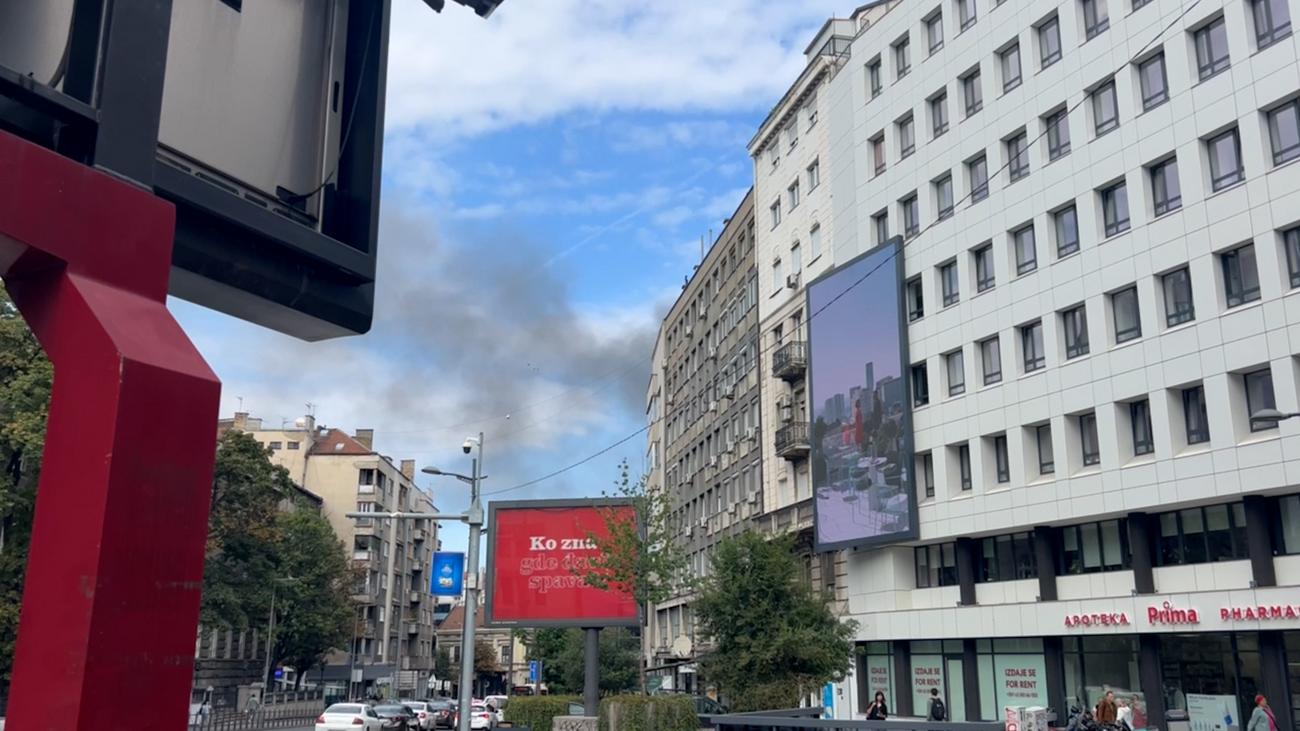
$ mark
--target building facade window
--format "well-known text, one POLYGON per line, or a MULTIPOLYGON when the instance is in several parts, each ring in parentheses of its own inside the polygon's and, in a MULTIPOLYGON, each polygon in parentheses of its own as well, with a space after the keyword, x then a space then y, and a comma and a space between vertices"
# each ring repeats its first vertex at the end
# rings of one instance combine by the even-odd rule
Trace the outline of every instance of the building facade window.
POLYGON ((1081 458, 1083 466, 1092 466, 1100 464, 1100 450, 1095 413, 1088 413, 1078 416, 1078 425, 1080 437, 1081 458))
POLYGON ((1059 18, 1055 15, 1037 27, 1042 70, 1046 69, 1061 58, 1062 52, 1059 18))
POLYGON ((910 70, 910 41, 906 36, 893 44, 896 74, 896 79, 902 79, 910 70))
POLYGON ((781 223, 781 204, 779 200, 773 202, 770 206, 771 226, 774 229, 781 223))
POLYGON ((982 90, 980 72, 976 69, 961 78, 965 116, 969 118, 982 109, 982 90))
POLYGON ((1062 109, 1048 115, 1044 120, 1047 136, 1049 161, 1054 161, 1069 153, 1071 149, 1071 143, 1068 122, 1068 109, 1062 109))
POLYGON ((820 256, 821 250, 821 232, 819 224, 814 224, 809 231, 809 253, 810 261, 816 260, 820 256))
POLYGON ((1118 519, 1061 527, 1060 532, 1061 551, 1058 555, 1058 571, 1063 575, 1077 575, 1122 570, 1130 568, 1130 556, 1128 548, 1127 519, 1118 519))
POLYGON ((1110 237, 1129 230, 1130 220, 1126 181, 1121 181, 1101 190, 1100 195, 1101 199, 1105 236, 1110 237))
POLYGON ((1291 34, 1291 22, 1287 0, 1250 0, 1251 12, 1254 23, 1255 33, 1257 44, 1260 49, 1268 47, 1291 34))
POLYGON ((1115 83, 1111 80, 1093 90, 1090 96, 1093 113, 1095 135, 1099 137, 1119 127, 1118 101, 1115 83))
POLYGON ((1216 192, 1244 180, 1244 174, 1239 137, 1237 128, 1233 128, 1206 140, 1206 145, 1210 166, 1212 190, 1216 192))
POLYGON ((816 189, 820 183, 820 159, 816 159, 807 167, 806 171, 809 191, 816 189))
POLYGON ((908 157, 914 152, 915 148, 914 118, 910 113, 907 116, 899 120, 896 124, 899 141, 900 159, 908 157))
POLYGON ((1272 410, 1276 409, 1276 405, 1271 370, 1267 367, 1251 372, 1242 374, 1243 384, 1246 397, 1247 409, 1247 419, 1252 432, 1266 431, 1276 429, 1278 422, 1272 421, 1263 421, 1257 422, 1250 417, 1264 409, 1272 410))
POLYGON ((1056 238, 1056 248, 1058 258, 1063 258, 1079 251, 1079 237, 1077 213, 1076 207, 1072 204, 1067 207, 1058 210, 1053 213, 1053 221, 1056 238))
POLYGON ((933 462, 933 457, 931 453, 927 452, 921 458, 925 496, 927 498, 931 498, 935 497, 935 488, 933 462))
POLYGON ((1007 93, 1020 85, 1022 81, 1022 76, 1019 44, 1015 43, 998 53, 1002 76, 1003 93, 1007 93))
POLYGON ((1156 564, 1162 566, 1198 564, 1214 561, 1237 560, 1248 558, 1244 504, 1236 503, 1193 508, 1158 514, 1159 534, 1157 541, 1156 564))
POLYGON ((1146 399, 1129 403, 1129 415, 1132 437, 1133 455, 1138 456, 1147 455, 1154 452, 1154 444, 1149 401, 1146 399))
POLYGON ((1020 327, 1024 373, 1030 373, 1045 368, 1045 354, 1044 350, 1042 324, 1041 320, 1020 327))
POLYGON ((1223 278, 1226 303, 1228 307, 1235 307, 1261 299, 1258 272, 1253 244, 1247 244, 1219 254, 1223 278))
POLYGON ((1144 111, 1148 111, 1169 100, 1169 95, 1165 57, 1163 51, 1140 63, 1138 67, 1138 72, 1144 111))
POLYGON ((883 244, 887 242, 889 238, 888 217, 887 212, 881 211, 872 217, 876 235, 876 240, 877 244, 883 244))
POLYGON ((953 183, 951 173, 941 177, 933 183, 936 201, 937 214, 937 218, 942 220, 952 216, 954 209, 954 202, 953 183))
POLYGON ((1300 287, 1300 227, 1294 227, 1283 232, 1282 237, 1286 255, 1290 287, 1295 288, 1300 287))
MULTIPOLYGON (((1274 532, 1275 536, 1274 545, 1276 550, 1282 555, 1293 555, 1300 554, 1300 495, 1290 495, 1279 498, 1278 503, 1277 518, 1274 523, 1274 532)), ((1295 649, 1300 652, 1300 641, 1295 649)), ((1300 653, 1293 657, 1300 658, 1300 653)))
POLYGON ((1089 344, 1085 305, 1080 305, 1064 311, 1061 314, 1065 343, 1066 358, 1071 359, 1083 356, 1089 353, 1089 344))
POLYGON ((954 542, 915 547, 914 551, 916 568, 916 580, 917 588, 933 588, 945 586, 954 586, 958 583, 954 542))
POLYGON ((944 37, 942 17, 941 13, 936 13, 925 20, 929 52, 931 56, 944 46, 944 37))
POLYGON ((958 446, 957 451, 960 479, 960 488, 963 492, 973 490, 973 485, 969 445, 963 444, 958 446))
POLYGON ((1007 139, 1005 143, 1008 161, 1009 176, 1010 182, 1015 182, 1029 175, 1030 168, 1028 153, 1027 135, 1024 131, 1007 139))
POLYGON ((993 445, 996 481, 1001 484, 1010 482, 1010 469, 1007 437, 1004 433, 993 438, 993 445))
POLYGON ((1171 327, 1194 320, 1195 316, 1190 275, 1188 269, 1184 267, 1165 274, 1161 277, 1161 281, 1164 298, 1167 326, 1171 327))
POLYGON ((911 374, 914 406, 923 406, 929 404, 930 400, 928 382, 928 369, 925 362, 911 366, 911 374))
POLYGON ((948 384, 948 396, 953 397, 964 394, 965 390, 964 365, 964 355, 962 350, 957 350, 944 355, 948 384))
POLYGON ((973 26, 977 20, 977 13, 976 0, 957 0, 956 2, 959 24, 962 31, 966 30, 973 26))
POLYGON ((1186 441, 1188 445, 1194 445, 1209 442, 1210 434, 1204 390, 1203 386, 1198 385, 1182 389, 1181 396, 1183 410, 1186 441))
POLYGON ((1116 345, 1141 337, 1141 329, 1139 307, 1136 287, 1132 286, 1113 293, 1110 297, 1116 345))
POLYGON ((1034 435, 1039 471, 1040 475, 1049 475, 1054 473, 1054 456, 1051 431, 1050 425, 1044 424, 1034 427, 1034 435))
POLYGON ((1016 230, 1011 233, 1015 261, 1018 275, 1023 275, 1033 271, 1037 268, 1036 259, 1036 245, 1033 227, 1031 223, 1016 230))
POLYGON ((1002 378, 1002 371, 1000 353, 1000 341, 997 335, 979 342, 984 385, 990 385, 1000 382, 1002 378))
POLYGON ((904 226, 904 238, 909 239, 916 235, 920 231, 919 220, 919 204, 917 194, 913 193, 908 196, 900 200, 899 204, 902 215, 904 226))
POLYGON ((1230 62, 1226 25, 1222 16, 1221 16, 1193 32, 1199 79, 1205 80, 1229 68, 1230 62))
POLYGON ((882 89, 881 60, 877 57, 867 64, 867 81, 870 98, 874 99, 881 93, 882 89))
POLYGON ((906 286, 909 321, 915 321, 921 319, 924 315, 924 304, 922 284, 920 277, 916 277, 908 281, 906 286))
POLYGON ((976 202, 988 198, 988 175, 987 158, 982 154, 966 163, 971 202, 976 202))
POLYGON ((884 172, 887 166, 887 158, 885 150, 885 142, 883 133, 871 139, 872 154, 875 174, 878 175, 884 172))
POLYGON ((983 538, 980 542, 976 579, 977 583, 1030 579, 1036 578, 1038 574, 1032 535, 1029 531, 983 538))
POLYGON ((1107 0, 1081 0, 1086 34, 1086 39, 1091 40, 1107 30, 1109 26, 1108 12, 1106 6, 1107 0))
POLYGON ((991 289, 995 286, 995 277, 992 244, 986 243, 972 252, 976 277, 976 287, 978 293, 991 289))
POLYGON ((1271 149, 1274 166, 1280 165, 1300 157, 1300 100, 1293 100, 1273 109, 1267 115, 1271 149))
POLYGON ((801 193, 799 181, 797 180, 789 185, 787 189, 789 205, 790 210, 794 210, 798 206, 801 199, 801 193))
POLYGON ((1181 207, 1181 188, 1178 176, 1177 160, 1174 156, 1149 166, 1148 171, 1151 186, 1154 214, 1160 216, 1181 207))
POLYGON ((929 103, 932 126, 932 137, 937 138, 947 132, 949 127, 947 108, 947 98, 946 93, 942 93, 930 99, 929 103))

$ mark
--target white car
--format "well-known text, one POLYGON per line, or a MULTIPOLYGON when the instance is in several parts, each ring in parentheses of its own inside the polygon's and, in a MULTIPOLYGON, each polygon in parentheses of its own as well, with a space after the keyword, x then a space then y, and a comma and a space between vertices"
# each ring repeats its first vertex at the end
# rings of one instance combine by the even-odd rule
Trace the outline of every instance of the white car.
MULTIPOLYGON (((494 714, 488 710, 486 704, 476 701, 471 705, 470 726, 471 729, 491 729, 495 728, 497 720, 494 714)), ((457 713, 455 719, 455 727, 459 727, 459 713, 457 713)))
POLYGON ((428 703, 421 701, 401 701, 402 705, 406 706, 416 713, 417 721, 417 729, 428 731, 434 728, 435 719, 428 703))
POLYGON ((315 725, 315 731, 383 731, 383 722, 370 705, 351 703, 339 703, 329 706, 317 719, 315 725))
POLYGON ((502 695, 491 695, 484 698, 484 703, 495 708, 496 714, 496 721, 500 723, 504 722, 504 711, 508 701, 508 696, 502 695))

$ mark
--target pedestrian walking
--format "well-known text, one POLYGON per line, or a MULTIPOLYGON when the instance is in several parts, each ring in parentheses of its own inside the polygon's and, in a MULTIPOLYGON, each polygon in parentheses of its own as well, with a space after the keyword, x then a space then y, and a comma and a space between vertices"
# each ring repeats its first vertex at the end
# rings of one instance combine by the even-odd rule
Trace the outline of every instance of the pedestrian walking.
POLYGON ((1106 726, 1110 726, 1116 723, 1118 713, 1118 709, 1113 691, 1107 690, 1101 701, 1097 704, 1094 715, 1096 721, 1099 725, 1106 726))
POLYGON ((927 720, 932 721, 946 721, 946 707, 937 688, 932 688, 928 704, 927 716, 927 720))
POLYGON ((888 716, 888 711, 885 696, 883 691, 876 691, 873 702, 868 707, 866 716, 868 720, 886 720, 888 716))
POLYGON ((1247 731, 1278 731, 1276 720, 1265 696, 1261 694, 1255 697, 1256 706, 1253 711, 1247 725, 1247 731))

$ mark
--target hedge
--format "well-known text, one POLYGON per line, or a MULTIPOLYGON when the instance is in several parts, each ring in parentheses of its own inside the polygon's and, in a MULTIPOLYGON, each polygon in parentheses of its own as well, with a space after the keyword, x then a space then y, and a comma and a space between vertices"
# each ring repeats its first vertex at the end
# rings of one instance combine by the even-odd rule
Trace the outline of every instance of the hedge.
POLYGON ((527 727, 534 731, 551 731, 554 717, 569 715, 569 706, 571 702, 582 702, 574 696, 548 695, 546 696, 512 696, 504 709, 504 720, 520 727, 527 727))
POLYGON ((620 695, 602 699, 599 710, 599 731, 698 731, 700 726, 692 696, 664 696, 620 695), (617 718, 617 728, 611 730, 611 716, 617 718))

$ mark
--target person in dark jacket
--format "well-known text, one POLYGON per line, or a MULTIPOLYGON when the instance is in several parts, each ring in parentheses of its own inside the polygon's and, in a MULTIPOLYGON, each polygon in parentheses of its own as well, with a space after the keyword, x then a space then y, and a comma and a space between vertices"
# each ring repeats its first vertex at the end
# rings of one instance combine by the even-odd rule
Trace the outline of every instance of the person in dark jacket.
POLYGON ((877 691, 873 701, 869 706, 865 717, 869 720, 886 720, 888 716, 888 711, 885 698, 883 691, 877 691))
POLYGON ((939 722, 946 720, 946 708, 944 703, 937 688, 932 688, 928 699, 927 720, 939 722))
POLYGON ((1118 708, 1113 691, 1108 690, 1101 701, 1097 704, 1094 715, 1096 722, 1100 725, 1115 725, 1118 713, 1118 708))

